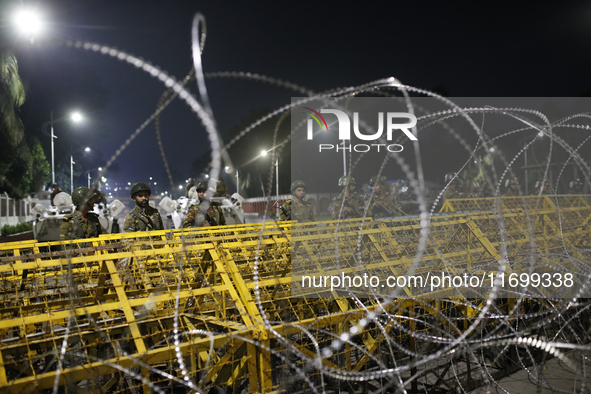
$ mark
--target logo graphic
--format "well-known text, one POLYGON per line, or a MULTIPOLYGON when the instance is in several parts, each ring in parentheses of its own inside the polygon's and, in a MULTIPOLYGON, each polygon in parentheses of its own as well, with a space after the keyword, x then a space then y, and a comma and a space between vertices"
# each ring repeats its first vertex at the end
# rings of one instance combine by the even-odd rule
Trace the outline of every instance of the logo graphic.
MULTIPOLYGON (((317 117, 314 115, 315 114, 319 117, 321 118, 325 126, 325 131, 328 131, 328 126, 323 116, 318 112, 311 108, 305 107, 303 107, 303 108, 313 112, 314 113, 304 112, 305 113, 313 118, 318 124, 320 128, 321 129, 322 129, 322 125, 317 117)), ((310 126, 307 128, 310 129, 310 126)), ((310 124, 310 119, 309 122, 310 124)))
MULTIPOLYGON (((409 129, 416 126, 417 120, 414 114, 398 112, 388 112, 386 115, 386 137, 389 142, 393 139, 393 131, 400 130, 411 140, 416 141, 417 139, 409 129), (407 121, 402 123, 395 122, 395 119, 402 119, 407 119, 407 121)), ((322 130, 322 125, 318 116, 323 122, 328 132, 328 127, 327 122, 321 114, 333 114, 337 117, 338 125, 338 140, 351 140, 351 122, 348 115, 342 111, 334 109, 321 109, 319 114, 319 112, 307 107, 302 107, 314 113, 304 112, 315 120, 322 130)), ((378 130, 373 134, 364 134, 359 131, 359 112, 353 112, 353 130, 356 137, 361 140, 366 141, 372 141, 377 140, 382 136, 384 129, 384 112, 378 112, 378 130)), ((313 140, 312 119, 308 119, 307 130, 307 140, 313 140)))
MULTIPOLYGON (((403 146, 399 144, 381 144, 377 143, 367 144, 350 144, 347 147, 345 142, 352 139, 351 126, 351 121, 348 115, 344 111, 333 109, 321 109, 318 111, 308 107, 302 107, 311 112, 303 112, 310 117, 307 122, 307 140, 313 140, 313 120, 317 123, 321 130, 329 130, 328 125, 322 114, 331 114, 337 117, 338 129, 338 139, 342 141, 342 146, 330 144, 319 144, 319 152, 327 150, 346 150, 358 152, 367 152, 371 150, 377 150, 378 153, 382 147, 389 152, 402 152, 403 146)), ((406 137, 413 141, 417 141, 417 137, 409 130, 417 125, 417 119, 413 114, 401 112, 378 112, 378 130, 369 134, 365 134, 360 131, 359 124, 359 112, 353 112, 353 132, 356 138, 363 141, 375 141, 380 139, 385 130, 387 141, 391 141, 400 135, 394 131, 402 131, 406 137)))

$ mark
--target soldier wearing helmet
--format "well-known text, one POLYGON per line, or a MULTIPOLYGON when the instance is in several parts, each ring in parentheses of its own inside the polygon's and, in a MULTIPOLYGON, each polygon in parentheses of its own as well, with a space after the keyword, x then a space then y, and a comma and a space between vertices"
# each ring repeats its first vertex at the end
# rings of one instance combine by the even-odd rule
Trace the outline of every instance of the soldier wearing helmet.
POLYGON ((135 201, 136 205, 130 213, 126 215, 124 223, 124 232, 150 231, 157 230, 163 230, 164 228, 161 216, 157 210, 149 205, 149 198, 151 194, 151 188, 146 184, 142 182, 138 182, 132 186, 130 193, 130 197, 135 201))
POLYGON ((86 238, 95 238, 102 233, 102 229, 99 220, 98 215, 92 212, 95 202, 95 194, 89 189, 85 187, 79 187, 72 192, 72 201, 76 208, 73 214, 64 216, 60 231, 60 240, 66 240, 86 238))
POLYGON ((445 175, 445 182, 447 185, 444 195, 444 201, 448 199, 452 199, 461 198, 462 194, 459 190, 459 180, 455 173, 451 172, 445 175))
POLYGON ((339 178, 338 185, 343 188, 341 193, 335 200, 333 205, 332 216, 334 220, 341 218, 356 218, 361 217, 360 211, 361 204, 360 199, 355 191, 356 187, 356 182, 354 178, 350 176, 343 176, 339 178))
POLYGON ((52 185, 53 187, 53 189, 50 195, 50 202, 51 206, 54 206, 54 199, 56 195, 62 191, 57 183, 56 183, 52 185))
POLYGON ((568 194, 573 195, 583 194, 583 182, 579 179, 575 179, 569 183, 569 190, 568 194))
POLYGON ((210 203, 206 213, 204 213, 204 208, 203 203, 208 186, 208 181, 201 181, 196 187, 199 203, 191 205, 188 209, 187 214, 183 223, 183 228, 194 227, 214 226, 226 224, 225 217, 218 203, 212 202, 210 203))
POLYGON ((375 175, 370 179, 369 183, 373 190, 369 203, 369 215, 374 218, 379 219, 377 218, 392 217, 400 214, 400 209, 392 192, 391 192, 385 176, 379 176, 375 175))
POLYGON ((194 178, 190 178, 187 185, 186 186, 186 192, 185 197, 189 198, 189 192, 192 187, 195 186, 195 180, 194 178))
POLYGON ((517 178, 513 178, 511 179, 507 179, 505 182, 505 186, 507 189, 506 193, 502 196, 505 197, 514 197, 519 196, 518 187, 518 180, 517 178))
POLYGON ((535 183, 533 195, 537 195, 541 193, 542 195, 547 194, 547 189, 548 191, 549 184, 548 180, 544 179, 545 180, 537 181, 535 183))
POLYGON ((295 180, 291 186, 291 191, 293 198, 288 200, 280 207, 281 211, 280 220, 297 220, 300 222, 305 222, 314 221, 313 208, 311 204, 305 200, 306 190, 306 186, 304 182, 300 180, 295 180))

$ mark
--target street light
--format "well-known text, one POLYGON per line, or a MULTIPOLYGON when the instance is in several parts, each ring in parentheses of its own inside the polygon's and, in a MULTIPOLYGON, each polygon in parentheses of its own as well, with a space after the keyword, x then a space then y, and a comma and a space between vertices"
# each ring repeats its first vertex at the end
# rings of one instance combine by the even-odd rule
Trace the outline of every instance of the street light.
MULTIPOLYGON (((70 160, 71 184, 71 193, 73 193, 73 166, 75 163, 73 159, 72 146, 70 148, 71 153, 70 160)), ((89 152, 92 150, 88 147, 87 146, 84 150, 84 152, 89 152)))
MULTIPOLYGON (((42 128, 43 134, 50 135, 51 139, 51 156, 52 178, 52 184, 55 184, 55 170, 54 149, 54 138, 58 138, 54 134, 53 124, 62 121, 67 120, 68 116, 61 117, 55 120, 53 118, 53 111, 50 111, 50 120, 43 124, 42 128), (51 129, 51 134, 47 133, 46 129, 49 124, 51 129)), ((69 116, 71 120, 76 123, 82 121, 82 116, 79 112, 75 112, 69 116)))
MULTIPOLYGON (((279 166, 279 158, 277 155, 275 163, 276 181, 276 194, 277 212, 277 216, 278 218, 280 214, 279 199, 279 175, 278 177, 279 170, 278 172, 279 166)), ((277 148, 277 146, 275 147, 270 149, 261 151, 260 156, 263 157, 267 156, 268 152, 272 151, 277 148)))
POLYGON ((88 188, 92 187, 91 186, 91 179, 90 172, 97 171, 100 173, 103 171, 102 167, 97 167, 99 168, 85 171, 86 176, 87 174, 88 188))
POLYGON ((33 35, 38 33, 42 31, 44 24, 40 15, 40 14, 33 10, 25 10, 23 9, 14 14, 13 21, 22 34, 33 35))

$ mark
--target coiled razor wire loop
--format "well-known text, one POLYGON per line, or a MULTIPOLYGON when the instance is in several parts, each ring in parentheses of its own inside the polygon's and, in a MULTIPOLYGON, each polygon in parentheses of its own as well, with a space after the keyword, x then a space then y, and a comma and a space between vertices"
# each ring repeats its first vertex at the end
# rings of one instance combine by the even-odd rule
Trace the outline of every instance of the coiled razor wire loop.
MULTIPOLYGON (((590 308, 588 304, 569 317, 564 313, 578 303, 574 300, 566 305, 548 299, 549 308, 543 311, 519 314, 517 307, 524 298, 536 296, 525 291, 515 294, 517 301, 507 315, 496 313, 495 301, 500 291, 500 281, 496 280, 483 306, 475 305, 464 297, 449 302, 458 306, 470 307, 478 312, 463 331, 451 318, 438 311, 436 316, 450 325, 451 333, 426 334, 408 329, 396 320, 401 319, 423 323, 432 330, 439 329, 420 317, 399 315, 387 311, 400 296, 398 288, 382 299, 373 293, 377 305, 372 311, 350 290, 349 295, 363 312, 358 322, 338 336, 329 332, 322 333, 334 337, 330 347, 321 347, 310 328, 294 324, 310 342, 317 357, 307 357, 280 333, 273 329, 273 324, 285 322, 270 321, 265 312, 259 286, 259 270, 262 233, 261 229, 254 261, 254 289, 255 301, 263 320, 263 327, 304 361, 305 366, 301 367, 276 350, 260 342, 241 337, 242 341, 251 343, 278 357, 295 370, 298 377, 306 382, 312 391, 319 392, 305 372, 310 367, 320 372, 320 390, 325 393, 324 375, 341 380, 357 382, 388 378, 390 384, 403 391, 405 386, 419 377, 422 372, 416 372, 403 382, 401 373, 445 356, 452 363, 463 355, 474 361, 484 379, 493 380, 487 366, 476 358, 476 352, 495 347, 524 347, 530 360, 536 365, 529 348, 541 350, 577 370, 561 350, 590 350, 590 346, 529 337, 516 337, 528 330, 510 324, 509 318, 541 318, 529 328, 539 329, 552 322, 558 322, 562 326, 553 339, 560 337, 566 340, 566 331, 580 343, 589 338, 581 338, 569 324, 590 308), (409 363, 389 368, 375 357, 379 370, 362 372, 346 371, 322 365, 322 359, 329 359, 346 344, 363 351, 351 338, 373 323, 385 339, 392 357, 397 349, 412 357, 409 363), (390 338, 381 319, 413 338, 443 345, 440 349, 428 355, 423 355, 415 348, 409 350, 390 338), (483 339, 484 331, 476 331, 483 320, 492 318, 499 319, 501 323, 483 339)), ((564 124, 569 120, 587 115, 575 115, 552 124, 541 112, 514 108, 461 108, 448 99, 424 90, 404 85, 393 78, 380 79, 360 86, 337 89, 320 95, 286 81, 249 73, 203 73, 201 58, 205 37, 205 19, 199 14, 194 17, 192 32, 194 70, 201 103, 184 86, 191 79, 188 75, 181 84, 158 68, 136 57, 108 46, 80 41, 65 41, 66 46, 82 49, 110 56, 131 64, 163 82, 172 95, 161 99, 156 110, 126 141, 107 162, 104 172, 143 129, 178 95, 198 116, 207 131, 212 149, 210 179, 205 202, 211 197, 220 172, 222 157, 230 146, 261 123, 277 115, 281 115, 275 129, 273 141, 276 147, 279 127, 294 107, 311 100, 319 99, 334 103, 339 99, 378 89, 395 89, 402 93, 409 112, 415 114, 409 92, 424 94, 434 98, 449 106, 450 110, 417 117, 420 123, 430 118, 431 124, 442 123, 450 117, 462 117, 479 138, 475 146, 471 146, 453 129, 448 130, 470 155, 463 168, 472 160, 481 148, 492 161, 490 148, 496 146, 494 141, 518 131, 513 131, 491 138, 469 117, 469 113, 495 113, 511 117, 527 125, 522 131, 534 130, 550 137, 549 158, 553 155, 554 143, 563 148, 583 171, 583 175, 589 183, 589 167, 578 152, 589 138, 574 148, 555 134, 554 129, 562 127, 574 127, 589 130, 589 126, 564 124), (224 147, 218 132, 205 85, 205 77, 244 78, 288 88, 305 94, 310 97, 279 108, 251 125, 224 147), (520 116, 519 112, 532 114, 541 120, 540 126, 520 116)), ((418 142, 414 140, 413 144, 416 161, 416 175, 400 154, 393 153, 385 156, 377 175, 382 173, 389 159, 393 158, 406 175, 419 202, 420 234, 418 246, 407 273, 411 274, 417 269, 430 238, 430 223, 436 204, 429 210, 426 204, 421 154, 418 142)), ((206 335, 210 337, 209 362, 213 359, 213 333, 202 330, 179 332, 179 301, 183 271, 183 260, 178 258, 179 279, 176 290, 173 339, 182 380, 160 371, 162 375, 197 392, 203 390, 202 382, 196 385, 189 375, 180 347, 181 337, 187 335, 206 335)), ((513 166, 521 155, 538 137, 536 136, 508 161, 501 155, 505 170, 498 176, 493 166, 484 176, 493 194, 498 196, 502 180, 513 175, 513 166)), ((499 272, 503 272, 508 262, 506 225, 499 199, 494 198, 500 233, 501 257, 497 262, 499 272)), ((551 258, 550 254, 536 257, 532 225, 527 206, 519 189, 527 217, 530 252, 530 270, 535 258, 551 258)), ((62 361, 66 352, 71 319, 70 315, 64 339, 58 355, 58 370, 53 389, 57 391, 62 361)), ((579 261, 569 254, 562 230, 563 220, 558 206, 560 231, 564 255, 575 264, 585 265, 586 261, 579 261)), ((363 269, 360 251, 361 230, 356 245, 350 244, 349 249, 358 268, 363 269)), ((131 370, 111 365, 148 385, 158 393, 162 390, 131 370)), ((68 283, 72 293, 77 294, 69 263, 68 283)), ((172 179, 159 136, 161 152, 172 186, 172 179)), ((547 178, 550 165, 550 160, 543 167, 543 177, 547 178)), ((272 163, 276 160, 283 146, 274 151, 272 163)), ((568 160, 561 169, 556 184, 564 173, 568 160)), ((273 174, 272 169, 267 185, 270 191, 273 174)), ((422 129, 418 126, 413 129, 413 134, 418 135, 422 129)), ((339 270, 338 250, 335 236, 335 248, 339 270)), ((590 285, 586 282, 577 297, 590 285)), ((349 173, 356 167, 350 160, 349 173)), ((522 368, 527 368, 519 355, 522 368)), ((455 377, 462 389, 460 377, 455 377)), ((338 235, 340 221, 335 228, 338 235)), ((147 366, 137 360, 136 365, 147 366)), ((452 263, 445 261, 446 268, 452 263)), ((538 203, 542 200, 539 192, 538 203)))

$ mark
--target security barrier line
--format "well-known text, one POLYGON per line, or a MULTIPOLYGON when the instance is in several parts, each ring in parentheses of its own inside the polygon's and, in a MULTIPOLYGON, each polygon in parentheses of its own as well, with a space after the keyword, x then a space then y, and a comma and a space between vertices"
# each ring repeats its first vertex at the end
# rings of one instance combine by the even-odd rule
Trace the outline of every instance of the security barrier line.
MULTIPOLYGON (((181 379, 173 335, 175 304, 178 297, 179 348, 191 379, 208 390, 217 384, 235 391, 269 393, 288 381, 304 383, 293 374, 293 366, 301 367, 317 358, 316 348, 327 348, 383 302, 381 293, 367 296, 342 290, 302 287, 302 275, 403 275, 409 272, 417 254, 421 228, 418 217, 377 220, 361 219, 307 223, 287 222, 102 235, 98 238, 65 242, 25 242, 0 245, 0 279, 4 284, 0 294, 0 388, 7 392, 22 393, 52 388, 56 375, 56 358, 64 340, 68 347, 58 382, 69 391, 104 392, 150 392, 150 386, 122 370, 135 371, 156 387, 175 387, 167 375, 181 379), (215 351, 210 355, 210 338, 200 331, 211 332, 215 351), (255 264, 259 284, 254 283, 255 264), (265 327, 263 313, 271 324, 265 327), (283 339, 274 338, 273 332, 279 333, 283 339)), ((532 248, 546 263, 569 268, 582 278, 588 268, 575 262, 586 257, 581 245, 589 245, 591 209, 588 198, 581 196, 501 198, 502 219, 494 209, 494 199, 447 200, 442 209, 449 213, 434 215, 429 221, 430 234, 415 274, 424 276, 430 271, 483 274, 496 268, 504 244, 512 266, 508 272, 526 272, 532 248), (499 220, 505 220, 505 233, 499 229, 499 220)), ((425 336, 430 332, 445 339, 457 337, 480 312, 484 299, 464 299, 451 288, 426 291, 404 286, 379 319, 357 330, 357 337, 321 360, 326 368, 355 372, 373 369, 377 363, 407 362, 426 345, 425 336), (436 321, 430 328, 416 321, 417 315, 436 321)), ((508 313, 515 304, 511 299, 497 299, 495 307, 508 313)), ((449 385, 451 372, 441 367, 438 384, 449 385)), ((310 381, 318 384, 320 371, 316 368, 307 371, 310 381)), ((521 303, 519 311, 526 317, 530 301, 521 303)), ((494 319, 486 317, 483 324, 494 326, 494 319)))

